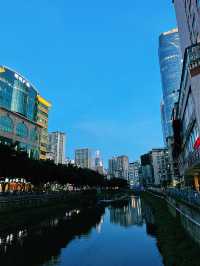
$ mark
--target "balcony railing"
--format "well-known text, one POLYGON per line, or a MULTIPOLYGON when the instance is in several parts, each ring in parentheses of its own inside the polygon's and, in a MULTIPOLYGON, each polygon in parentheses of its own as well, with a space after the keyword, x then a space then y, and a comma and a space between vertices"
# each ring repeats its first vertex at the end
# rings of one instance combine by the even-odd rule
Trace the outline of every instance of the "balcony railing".
POLYGON ((180 157, 179 164, 179 169, 184 172, 197 165, 198 164, 200 164, 200 148, 197 149, 195 149, 192 153, 191 151, 185 159, 181 158, 180 157))
POLYGON ((190 73, 192 77, 197 75, 200 74, 200 45, 199 43, 186 49, 186 61, 190 71, 190 73))

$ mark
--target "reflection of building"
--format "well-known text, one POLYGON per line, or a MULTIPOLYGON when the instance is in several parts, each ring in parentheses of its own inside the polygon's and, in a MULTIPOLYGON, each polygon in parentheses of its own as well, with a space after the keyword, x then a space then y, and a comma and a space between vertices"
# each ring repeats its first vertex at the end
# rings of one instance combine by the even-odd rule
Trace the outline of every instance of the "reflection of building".
POLYGON ((152 208, 148 205, 147 205, 145 201, 142 201, 142 216, 144 217, 146 224, 146 230, 147 234, 155 237, 156 235, 156 230, 155 219, 152 208))
POLYGON ((57 164, 65 164, 65 148, 66 134, 62 132, 58 132, 52 132, 48 134, 48 152, 47 157, 52 160, 57 164))
POLYGON ((39 159, 40 155, 40 140, 43 127, 38 121, 37 115, 38 113, 38 93, 31 83, 26 80, 23 76, 12 70, 6 67, 0 67, 0 142, 6 144, 10 144, 14 145, 18 149, 26 151, 30 157, 39 159))
POLYGON ((82 148, 84 149, 76 149, 75 152, 75 164, 81 167, 82 168, 87 168, 91 169, 92 160, 91 151, 91 150, 87 148, 82 148))
POLYGON ((110 222, 116 224, 126 227, 133 225, 142 225, 143 223, 142 215, 141 210, 141 202, 140 198, 132 197, 131 196, 131 200, 127 203, 129 204, 124 204, 124 206, 115 207, 111 207, 110 210, 110 222))

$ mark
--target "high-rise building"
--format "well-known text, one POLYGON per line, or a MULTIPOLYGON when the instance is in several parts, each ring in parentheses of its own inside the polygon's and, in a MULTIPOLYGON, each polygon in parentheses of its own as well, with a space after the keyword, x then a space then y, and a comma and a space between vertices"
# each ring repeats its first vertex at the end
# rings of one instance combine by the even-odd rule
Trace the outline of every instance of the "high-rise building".
POLYGON ((160 70, 162 83, 163 97, 163 104, 161 105, 162 109, 161 110, 162 124, 164 139, 164 143, 167 144, 167 138, 173 136, 172 123, 172 119, 171 119, 173 107, 174 107, 174 103, 178 101, 179 92, 180 86, 182 58, 180 45, 180 41, 179 34, 177 29, 174 29, 167 32, 162 33, 159 38, 159 54, 160 70))
POLYGON ((87 148, 84 148, 80 149, 76 149, 75 152, 75 164, 81 167, 82 168, 86 168, 91 169, 92 165, 92 161, 91 150, 87 148))
POLYGON ((108 164, 108 174, 110 178, 114 178, 117 177, 117 157, 112 157, 114 158, 109 159, 108 164))
POLYGON ((66 138, 66 134, 62 132, 58 132, 58 131, 56 132, 52 132, 48 134, 48 158, 54 161, 56 165, 57 164, 65 164, 65 152, 66 138))
POLYGON ((117 159, 117 165, 118 177, 123 179, 128 180, 129 163, 129 159, 128 156, 121 155, 123 156, 118 156, 117 159))
POLYGON ((156 149, 152 149, 151 154, 151 159, 153 170, 154 180, 154 184, 157 185, 164 185, 165 182, 171 182, 171 170, 169 160, 168 150, 164 148, 158 148, 156 149))
POLYGON ((95 154, 94 162, 94 166, 95 172, 96 170, 99 174, 103 175, 104 173, 103 161, 102 161, 100 152, 98 149, 95 154))
POLYGON ((31 83, 25 78, 20 74, 14 71, 9 68, 4 66, 0 66, 0 143, 8 144, 12 144, 18 149, 26 151, 31 158, 40 159, 40 151, 41 135, 43 126, 38 123, 37 115, 38 113, 38 97, 39 93, 31 83))
POLYGON ((200 182, 200 107, 200 63, 200 11, 199 13, 200 6, 200 2, 195 0, 173 0, 175 8, 180 39, 183 60, 182 75, 181 77, 180 92, 178 103, 175 107, 173 121, 174 133, 174 137, 176 140, 173 144, 173 150, 174 160, 178 162, 180 175, 186 183, 194 182, 195 187, 199 190, 200 182))
POLYGON ((128 176, 129 176, 128 178, 131 186, 138 186, 139 184, 139 175, 140 163, 136 161, 137 162, 133 162, 129 163, 129 171, 128 176))
POLYGON ((40 125, 42 129, 41 128, 40 146, 40 159, 44 160, 46 159, 48 143, 48 121, 49 109, 51 108, 51 104, 42 97, 39 95, 37 95, 37 110, 38 108, 37 115, 37 124, 39 124, 40 125))
POLYGON ((140 157, 141 163, 141 172, 140 183, 144 185, 153 185, 154 183, 154 179, 153 170, 151 154, 150 152, 146 154, 145 154, 140 157))
POLYGON ((141 183, 144 185, 153 185, 162 186, 167 184, 171 182, 171 170, 170 166, 169 159, 168 149, 164 148, 155 148, 157 149, 153 149, 148 153, 141 156, 141 166, 142 172, 141 183))
POLYGON ((113 158, 109 160, 109 169, 108 171, 110 178, 121 178, 127 180, 128 180, 129 164, 129 160, 127 156, 121 155, 123 156, 113 157, 113 158))

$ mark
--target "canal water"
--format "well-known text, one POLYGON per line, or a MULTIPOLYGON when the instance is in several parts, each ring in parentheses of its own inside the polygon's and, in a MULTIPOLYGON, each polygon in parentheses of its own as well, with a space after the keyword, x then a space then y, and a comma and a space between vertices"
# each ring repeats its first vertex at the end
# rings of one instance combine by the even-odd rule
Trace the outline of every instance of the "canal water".
MULTIPOLYGON (((63 210, 60 215, 30 226, 23 226, 13 231, 7 232, 2 232, 0 236, 0 260, 2 266, 162 266, 160 265, 180 266, 185 265, 180 262, 175 264, 172 257, 166 264, 165 256, 167 256, 163 250, 162 245, 165 245, 157 233, 159 224, 156 220, 155 210, 151 206, 146 200, 133 196, 128 199, 111 205, 106 207, 90 208, 83 210, 75 209, 67 212, 63 210)), ((200 251, 199 247, 194 243, 194 250, 200 251)), ((191 257, 196 253, 191 249, 191 257)), ((193 265, 200 265, 189 263, 188 266, 193 265)), ((167 230, 167 223, 166 226, 163 230, 167 230)), ((186 262, 191 259, 187 257, 186 262)), ((166 217, 162 216, 163 220, 166 217)), ((177 239, 177 245, 179 244, 177 239)))

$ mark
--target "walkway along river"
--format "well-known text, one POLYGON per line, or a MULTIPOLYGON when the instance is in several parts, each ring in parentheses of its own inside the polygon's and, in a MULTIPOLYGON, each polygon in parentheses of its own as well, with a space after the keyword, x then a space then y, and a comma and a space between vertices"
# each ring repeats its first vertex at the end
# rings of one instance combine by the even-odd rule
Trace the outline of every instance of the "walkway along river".
MULTIPOLYGON (((165 202, 148 195, 145 195, 140 198, 132 196, 126 200, 112 203, 107 207, 92 207, 82 210, 75 208, 67 212, 64 208, 50 218, 29 226, 20 226, 14 230, 9 230, 0 233, 0 257, 1 265, 6 266, 105 266, 159 266, 163 265, 172 266, 200 266, 199 257, 200 247, 188 235, 181 225, 181 219, 175 211, 168 207, 165 202)), ((188 226, 185 222, 183 226, 188 226)))

